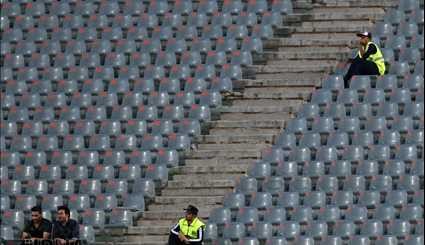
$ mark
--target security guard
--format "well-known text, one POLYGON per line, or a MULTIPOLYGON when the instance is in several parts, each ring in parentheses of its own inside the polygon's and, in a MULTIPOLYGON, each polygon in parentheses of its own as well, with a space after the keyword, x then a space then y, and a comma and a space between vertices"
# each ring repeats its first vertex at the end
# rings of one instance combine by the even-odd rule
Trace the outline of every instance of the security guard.
POLYGON ((190 244, 202 244, 204 228, 205 228, 205 224, 197 217, 198 211, 196 207, 192 205, 188 205, 186 209, 185 217, 180 219, 178 222, 171 230, 168 243, 169 245, 190 244))
POLYGON ((360 37, 360 46, 357 55, 354 59, 350 60, 351 65, 347 73, 344 77, 345 88, 349 88, 349 83, 353 75, 385 75, 385 63, 384 58, 379 48, 376 44, 372 42, 372 36, 370 32, 364 32, 362 33, 358 33, 357 36, 360 37))

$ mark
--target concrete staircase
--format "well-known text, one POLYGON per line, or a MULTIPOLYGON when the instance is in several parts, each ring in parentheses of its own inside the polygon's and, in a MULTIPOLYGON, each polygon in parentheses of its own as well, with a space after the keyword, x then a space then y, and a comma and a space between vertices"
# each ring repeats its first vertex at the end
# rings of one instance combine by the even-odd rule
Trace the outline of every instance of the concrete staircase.
POLYGON ((166 244, 170 227, 183 215, 183 208, 192 203, 200 209, 200 217, 206 220, 212 209, 222 206, 224 195, 232 190, 240 177, 244 175, 253 161, 260 158, 262 150, 272 145, 274 139, 293 115, 325 77, 333 71, 339 62, 347 57, 351 48, 356 46, 354 33, 361 30, 370 30, 375 20, 382 18, 385 8, 395 5, 394 0, 360 1, 334 1, 304 0, 294 2, 295 14, 285 17, 285 26, 277 28, 275 37, 265 43, 264 52, 255 56, 255 65, 245 70, 245 79, 234 83, 234 91, 224 97, 223 107, 218 108, 218 119, 206 124, 207 133, 196 138, 194 150, 186 153, 184 165, 174 171, 167 185, 138 221, 136 226, 121 230, 108 230, 96 238, 101 244, 166 244))

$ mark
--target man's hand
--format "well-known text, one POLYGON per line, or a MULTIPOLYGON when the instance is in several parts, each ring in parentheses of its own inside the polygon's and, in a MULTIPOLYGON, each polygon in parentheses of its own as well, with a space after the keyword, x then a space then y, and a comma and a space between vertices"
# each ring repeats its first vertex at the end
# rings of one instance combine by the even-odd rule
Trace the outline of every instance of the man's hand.
POLYGON ((184 234, 180 233, 179 232, 179 237, 180 241, 184 242, 185 244, 189 244, 190 242, 189 241, 184 234))
POLYGON ((66 244, 66 240, 59 238, 57 238, 56 241, 57 242, 60 244, 65 245, 66 244))

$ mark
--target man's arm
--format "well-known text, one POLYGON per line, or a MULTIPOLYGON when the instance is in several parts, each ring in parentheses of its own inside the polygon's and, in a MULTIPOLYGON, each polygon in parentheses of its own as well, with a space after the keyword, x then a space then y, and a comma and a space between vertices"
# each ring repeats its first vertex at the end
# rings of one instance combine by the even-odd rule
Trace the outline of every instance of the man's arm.
POLYGON ((180 228, 178 223, 171 229, 171 233, 172 233, 178 236, 179 234, 180 228))
POLYGON ((363 49, 362 58, 364 60, 365 60, 371 55, 376 53, 377 52, 377 48, 376 48, 375 44, 370 44, 366 52, 364 49, 364 47, 359 48, 361 53, 363 49))
POLYGON ((32 237, 28 234, 30 233, 28 233, 24 231, 23 230, 21 237, 21 239, 28 239, 32 237))
POLYGON ((195 242, 199 243, 197 242, 202 242, 203 238, 203 229, 201 226, 198 230, 198 237, 195 239, 190 239, 187 241, 191 242, 195 242))
POLYGON ((72 227, 72 233, 71 240, 79 240, 79 227, 78 223, 74 221, 73 223, 74 223, 72 227))

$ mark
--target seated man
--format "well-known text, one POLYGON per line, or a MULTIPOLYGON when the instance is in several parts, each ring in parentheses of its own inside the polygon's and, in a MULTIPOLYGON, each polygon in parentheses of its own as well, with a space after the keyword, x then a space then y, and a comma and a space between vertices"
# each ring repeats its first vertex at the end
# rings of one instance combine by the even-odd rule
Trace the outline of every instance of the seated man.
POLYGON ((359 45, 359 49, 357 55, 354 59, 349 61, 352 63, 347 73, 344 77, 345 88, 349 88, 349 83, 353 75, 385 75, 385 63, 384 58, 379 48, 376 44, 372 42, 372 36, 370 32, 364 32, 362 33, 358 33, 357 36, 360 37, 359 45))
POLYGON ((60 244, 67 244, 67 242, 74 242, 79 239, 79 226, 76 220, 70 219, 70 211, 68 207, 64 206, 59 206, 57 209, 57 220, 53 223, 53 227, 52 238, 60 244))
POLYGON ((52 229, 52 225, 50 221, 42 217, 42 211, 41 207, 37 206, 36 206, 32 208, 31 209, 31 221, 27 224, 23 230, 22 234, 21 239, 29 239, 36 240, 49 239, 50 237, 50 233, 52 229))
POLYGON ((185 217, 180 219, 178 222, 171 230, 168 243, 169 245, 190 244, 202 244, 203 236, 203 230, 205 225, 197 216, 198 210, 195 206, 189 205, 185 210, 186 212, 185 217))

